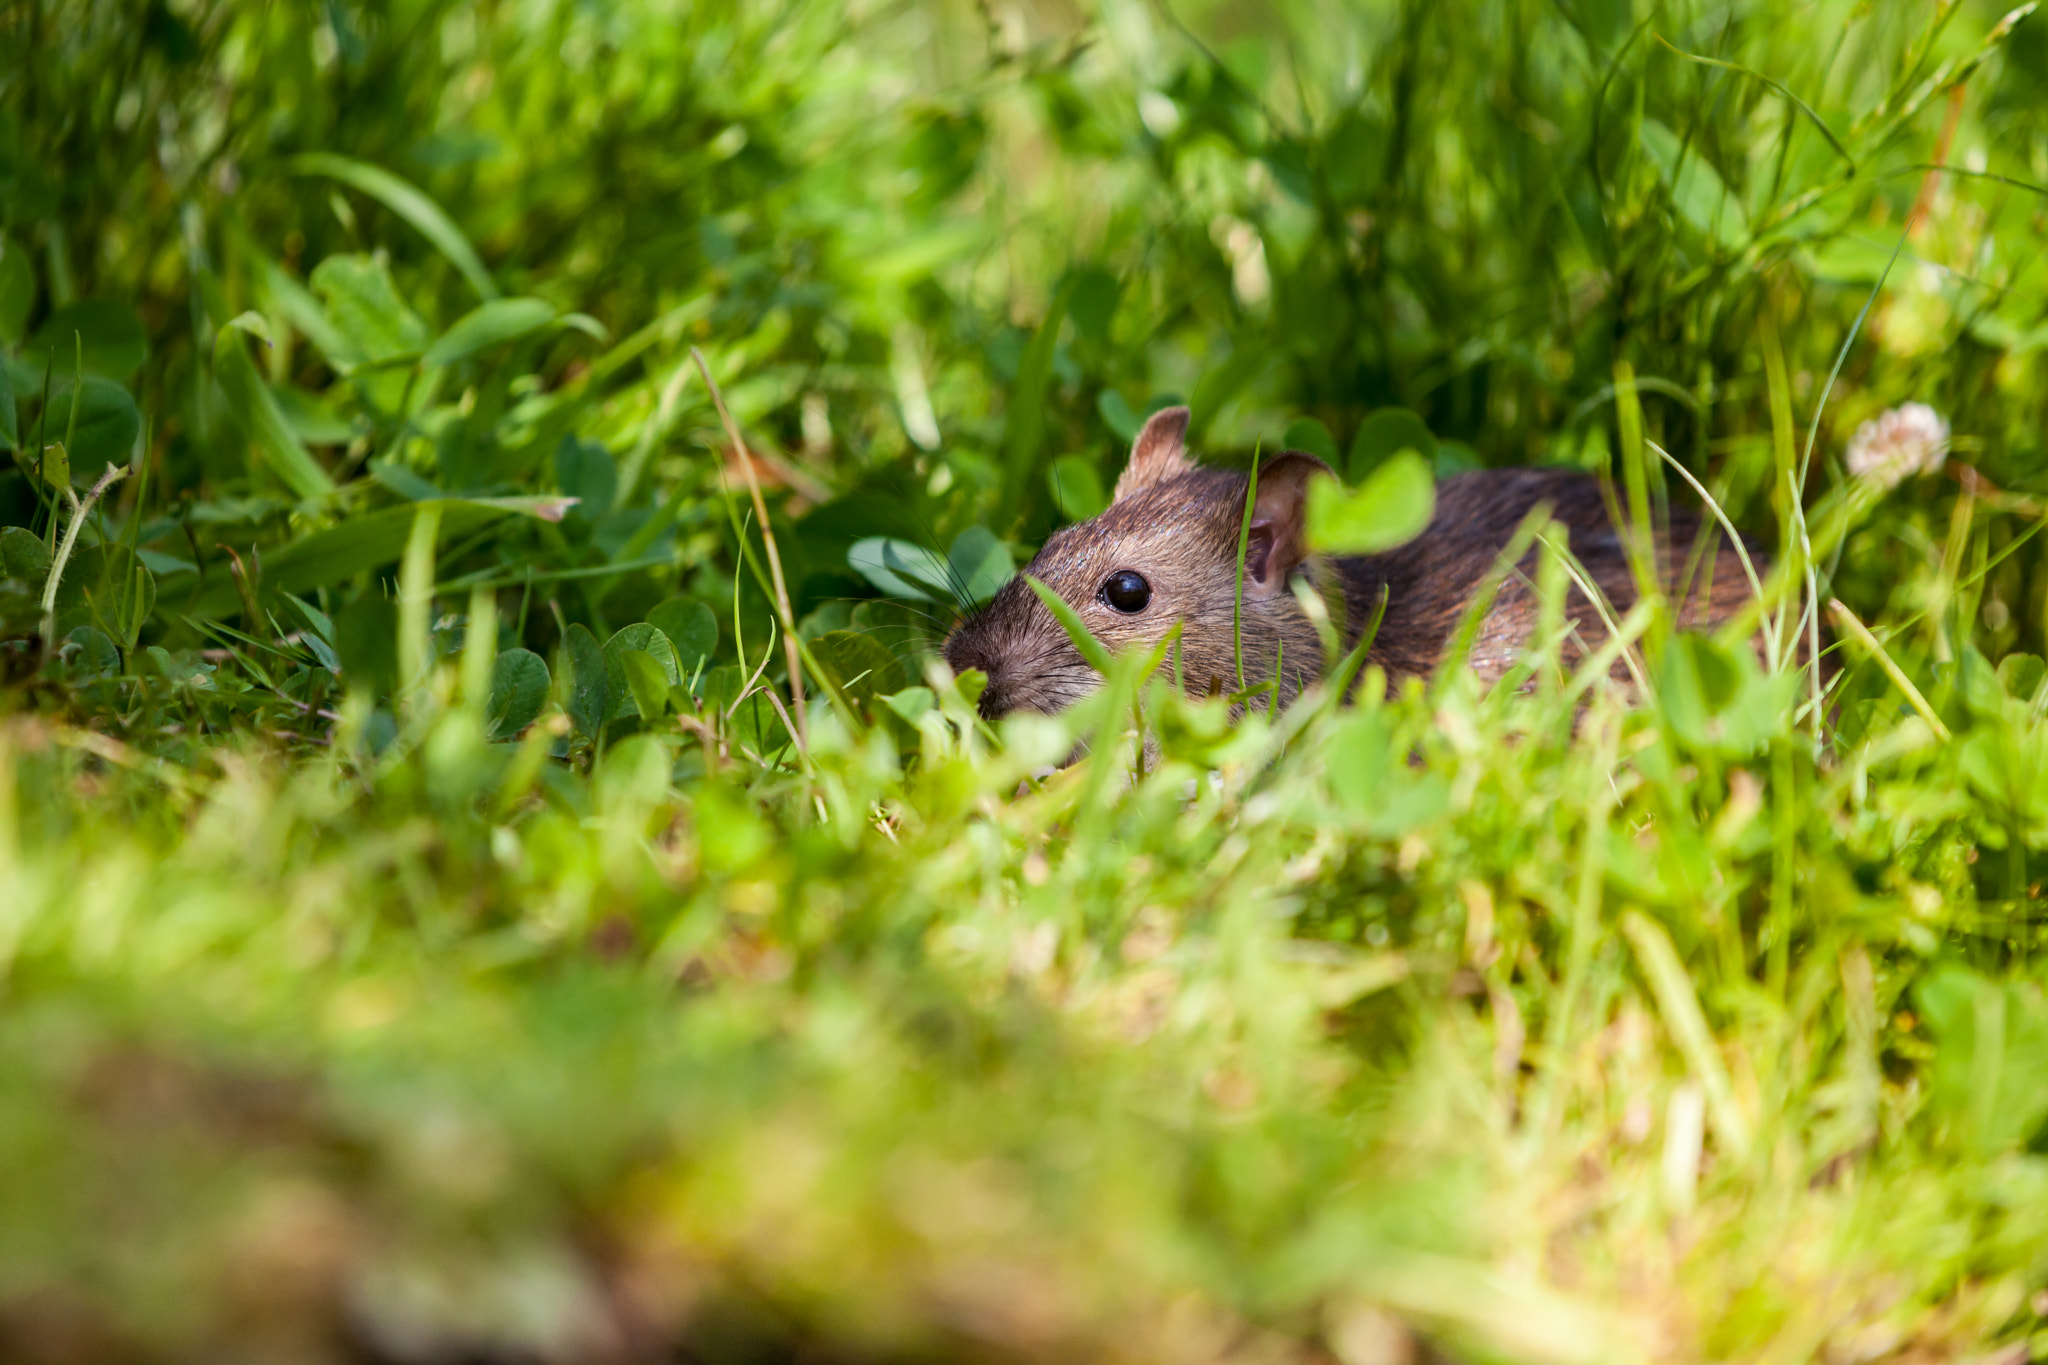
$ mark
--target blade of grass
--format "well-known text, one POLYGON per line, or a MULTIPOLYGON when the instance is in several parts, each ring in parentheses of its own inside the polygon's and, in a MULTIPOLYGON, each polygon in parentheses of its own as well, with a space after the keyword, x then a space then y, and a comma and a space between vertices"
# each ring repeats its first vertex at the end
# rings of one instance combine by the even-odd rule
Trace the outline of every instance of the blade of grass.
POLYGON ((1333 696, 1341 700, 1348 694, 1354 677, 1363 666, 1374 643, 1389 606, 1391 594, 1390 588, 1383 584, 1374 612, 1352 649, 1337 669, 1333 678, 1333 696))
POLYGON ((482 587, 471 591, 465 626, 464 644, 460 660, 460 698, 462 704, 480 718, 484 715, 489 699, 492 670, 497 657, 498 613, 496 595, 482 587))
MULTIPOLYGON (((1779 510, 1779 542, 1782 547, 1795 547, 1801 543, 1803 516, 1793 492, 1796 435, 1789 376, 1779 335, 1771 310, 1760 309, 1759 338, 1763 354, 1771 428, 1774 481, 1785 492, 1779 510)), ((1755 600, 1760 607, 1769 607, 1762 618, 1768 649, 1768 667, 1774 674, 1786 665, 1786 618, 1783 602, 1769 603, 1760 589, 1755 600)))
POLYGON ((1235 573, 1232 626, 1237 691, 1242 692, 1246 686, 1243 650, 1242 627, 1244 592, 1244 578, 1247 558, 1249 530, 1255 509, 1260 460, 1255 450, 1247 488, 1235 553, 1235 573))
POLYGON ((1661 602, 1663 588, 1651 504, 1650 470, 1643 454, 1645 439, 1640 399, 1635 386, 1633 368, 1626 360, 1615 363, 1615 400, 1624 486, 1627 499, 1628 555, 1637 583, 1638 599, 1647 602, 1661 602))
POLYGON ((674 565, 676 556, 664 553, 630 558, 614 563, 541 572, 509 571, 502 565, 491 566, 447 581, 440 586, 445 590, 454 591, 472 588, 495 589, 532 583, 537 584, 621 575, 642 569, 674 565))
POLYGON ((1881 293, 1897 260, 1907 245, 1908 238, 1903 232, 1892 254, 1871 290, 1837 353, 1835 360, 1815 407, 1798 471, 1798 485, 1803 490, 1807 479, 1820 422, 1833 388, 1870 312, 1881 293))
POLYGON ((456 267, 480 298, 487 301, 499 298, 499 292, 474 248, 450 216, 435 201, 418 188, 381 167, 335 153, 311 152, 289 157, 283 165, 289 175, 320 176, 340 181, 376 199, 421 233, 456 267))
POLYGON ((1108 650, 1092 634, 1074 609, 1055 592, 1034 576, 1025 575, 1025 582, 1051 614, 1088 665, 1106 676, 1112 666, 1112 658, 1108 650))
POLYGON ((1836 599, 1829 599, 1828 608, 1837 625, 1862 647, 1900 690, 1908 702, 1940 739, 1945 741, 1951 738, 1951 733, 1917 687, 1892 658, 1869 628, 1844 604, 1836 599))
MULTIPOLYGON (((1613 613, 1611 604, 1574 554, 1554 534, 1539 531, 1538 539, 1555 553, 1566 574, 1592 606, 1602 622, 1610 643, 1622 637, 1622 628, 1613 613)), ((1647 699, 1653 695, 1641 663, 1632 649, 1624 648, 1620 655, 1641 697, 1647 699)), ((1654 617, 1655 605, 1639 600, 1629 614, 1631 620, 1641 615, 1644 624, 1638 631, 1629 635, 1630 640, 1647 629, 1654 617)))
MULTIPOLYGON (((34 462, 37 476, 32 481, 40 510, 44 507, 46 498, 49 521, 43 532, 44 545, 53 552, 56 547, 63 503, 45 473, 48 458, 47 429, 51 410, 50 397, 54 366, 54 346, 46 356, 40 395, 34 451, 34 462)), ((64 452, 68 462, 68 446, 64 452)))
POLYGON ((1623 915, 1622 929, 1631 944, 1666 1026, 1706 1094, 1709 1122, 1730 1156, 1739 1161, 1747 1157, 1752 1142, 1748 1122, 1737 1105, 1727 1069, 1699 1004, 1697 993, 1681 959, 1663 927, 1634 910, 1623 915))
POLYGON ((309 500, 327 497, 336 491, 335 481, 312 455, 288 421, 270 389, 258 373, 240 334, 246 329, 265 339, 256 329, 263 326, 260 316, 247 312, 219 330, 213 353, 215 378, 248 428, 255 448, 271 471, 299 498, 309 500))
POLYGON ((74 378, 63 450, 62 475, 53 481, 61 485, 66 496, 76 498, 71 492, 69 462, 71 452, 76 448, 75 436, 81 410, 84 390, 83 341, 82 334, 74 330, 75 358, 74 378))
MULTIPOLYGON (((1754 596, 1761 597, 1763 586, 1743 539, 1721 505, 1692 473, 1654 441, 1646 441, 1647 446, 1686 481, 1722 528, 1736 552, 1754 596)), ((1775 638, 1766 634, 1772 658, 1776 658, 1777 644, 1775 638)))
POLYGON ((1788 101, 1812 123, 1838 155, 1847 163, 1853 175, 1857 168, 1855 159, 1816 111, 1781 82, 1746 66, 1689 52, 1679 48, 1660 34, 1653 33, 1653 37, 1669 51, 1687 61, 1744 75, 1769 87, 1788 101))
POLYGON ((1647 631, 1652 619, 1652 608, 1640 601, 1611 630, 1598 647, 1585 655, 1578 669, 1566 683, 1564 697, 1573 702, 1598 681, 1608 676, 1618 659, 1629 669, 1639 690, 1644 686, 1643 676, 1633 648, 1634 643, 1647 631))
POLYGON ((44 654, 54 649, 55 608, 62 577, 74 550, 79 536, 96 502, 110 487, 128 474, 127 469, 110 465, 82 499, 76 500, 76 508, 51 563, 40 606, 44 654))
POLYGON ((401 694, 411 696, 424 683, 431 652, 430 628, 434 595, 434 553, 442 513, 439 503, 430 501, 418 504, 400 566, 398 651, 401 694))
POLYGON ((1542 1043, 1542 1068, 1528 1098, 1528 1140, 1538 1143, 1552 1134, 1562 1089, 1568 1086, 1574 1037, 1601 928, 1610 818, 1619 797, 1609 775, 1619 737, 1619 725, 1613 713, 1597 713, 1589 728, 1592 745, 1589 783, 1580 838, 1578 876, 1570 893, 1565 967, 1546 1019, 1542 1043))
MULTIPOLYGON (((1804 572, 1805 591, 1798 628, 1793 636, 1807 635, 1810 699, 1817 707, 1823 688, 1820 667, 1821 650, 1819 636, 1820 587, 1815 567, 1816 559, 1803 506, 1803 497, 1821 418, 1849 353, 1909 238, 1903 233, 1837 353, 1827 381, 1816 404, 1799 467, 1798 478, 1789 493, 1799 536, 1799 550, 1804 572)), ((1818 747, 1823 740, 1817 728, 1813 740, 1818 747)))
POLYGON ((643 424, 634 446, 619 472, 613 504, 619 507, 628 506, 655 446, 668 434, 674 423, 691 368, 687 362, 679 362, 661 391, 654 411, 643 424))
POLYGON ((1040 324, 1021 358, 1005 412, 1003 443, 1002 500, 998 515, 1013 525, 1025 515, 1027 500, 1040 481, 1037 476, 1045 426, 1045 392, 1051 378, 1056 344, 1078 277, 1071 274, 1055 293, 1040 324))
POLYGON ((796 626, 784 577, 777 543, 749 452, 701 350, 693 345, 689 352, 703 378, 741 468, 757 518, 772 577, 775 601, 781 620, 793 711, 798 725, 794 733, 801 749, 808 749, 808 731, 803 688, 802 652, 798 647, 796 626))
POLYGON ((1516 571, 1521 560, 1551 519, 1551 504, 1541 503, 1526 514, 1473 593, 1449 648, 1438 667, 1433 690, 1440 696, 1462 670, 1480 629, 1509 574, 1516 571))

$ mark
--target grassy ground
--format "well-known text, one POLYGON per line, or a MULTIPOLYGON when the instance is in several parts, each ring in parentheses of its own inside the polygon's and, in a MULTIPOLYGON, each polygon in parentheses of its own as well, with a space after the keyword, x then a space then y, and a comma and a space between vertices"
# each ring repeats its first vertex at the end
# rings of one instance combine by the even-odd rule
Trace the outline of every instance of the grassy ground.
POLYGON ((2038 896, 2048 865, 2048 472, 2047 19, 1979 5, 1451 2, 1254 5, 257 4, 0 2, 0 941, 0 1355, 23 1360, 606 1360, 2021 1361, 2048 1353, 2048 1023, 2038 896), (1179 399, 1212 458, 1306 447, 1360 480, 1405 447, 1437 467, 1569 462, 1684 499, 1682 469, 1772 554, 1769 661, 1632 616, 1638 706, 1536 646, 1521 691, 1456 677, 1347 709, 1318 691, 1276 721, 1180 697, 1124 659, 1094 704, 987 728, 931 647, 1062 519, 1098 507, 1145 412, 1179 399), (1952 424, 1948 464, 1890 487, 1844 464, 1862 423, 1909 401, 1952 424), (759 458, 752 495, 691 346, 759 458), (1792 643, 1829 631, 1829 694, 1792 643), (1138 717, 1163 761, 1134 777, 1138 717), (1080 738, 1094 758, 1032 779, 1080 738))

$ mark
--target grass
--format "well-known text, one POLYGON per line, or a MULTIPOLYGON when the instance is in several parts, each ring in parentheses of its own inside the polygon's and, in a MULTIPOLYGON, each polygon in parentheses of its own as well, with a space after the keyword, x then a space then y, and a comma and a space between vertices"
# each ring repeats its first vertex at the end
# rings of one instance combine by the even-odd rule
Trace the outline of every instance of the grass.
MULTIPOLYGON (((2048 857, 2048 566, 2042 562, 2048 27, 1984 7, 1407 4, 795 7, 139 4, 12 2, 0 19, 0 955, 0 1355, 30 1360, 1266 1359, 2017 1361, 2048 1352, 2048 1006, 2038 900, 2048 857), (1559 462, 1608 471, 1632 521, 1697 491, 1759 544, 1770 652, 1676 633, 1659 605, 1613 623, 1628 644, 1566 673, 1556 610, 1508 688, 1459 675, 1345 707, 1328 680, 1276 717, 1174 692, 1169 657, 1108 659, 1104 692, 1066 715, 982 723, 933 646, 1064 518, 1098 506, 1146 412, 1188 400, 1195 448, 1230 463, 1277 444, 1321 453, 1359 486, 1409 448, 1435 466, 1559 462), (1912 400, 1953 424, 1947 468, 1885 490, 1842 467, 1859 424, 1912 400), (1830 692, 1795 642, 1832 629, 1830 692)), ((1570 550, 1533 525, 1541 593, 1563 591, 1570 550)))

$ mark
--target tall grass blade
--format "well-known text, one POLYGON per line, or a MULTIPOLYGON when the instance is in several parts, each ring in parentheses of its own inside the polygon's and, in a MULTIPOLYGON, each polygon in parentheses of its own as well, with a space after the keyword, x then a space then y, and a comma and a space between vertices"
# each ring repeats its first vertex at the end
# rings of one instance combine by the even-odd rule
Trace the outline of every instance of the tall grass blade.
POLYGON ((1631 910, 1622 917, 1622 928, 1651 987, 1663 1019, 1706 1094, 1708 1116, 1717 1138, 1736 1161, 1746 1160, 1753 1140, 1750 1124, 1737 1105, 1728 1072, 1703 1013, 1692 980, 1664 928, 1640 913, 1631 910))
POLYGON ((1767 86, 1785 99, 1815 127, 1828 144, 1848 166, 1850 174, 1855 174, 1857 166, 1856 160, 1820 115, 1807 103, 1781 82, 1743 65, 1689 52, 1677 47, 1661 34, 1653 34, 1657 41, 1674 54, 1686 61, 1743 75, 1767 86))
POLYGON ((385 169, 357 159, 330 152, 306 152, 286 159, 284 166, 289 173, 337 180, 375 198, 426 237, 458 270, 481 300, 497 300, 499 292, 480 257, 451 217, 423 191, 385 169))

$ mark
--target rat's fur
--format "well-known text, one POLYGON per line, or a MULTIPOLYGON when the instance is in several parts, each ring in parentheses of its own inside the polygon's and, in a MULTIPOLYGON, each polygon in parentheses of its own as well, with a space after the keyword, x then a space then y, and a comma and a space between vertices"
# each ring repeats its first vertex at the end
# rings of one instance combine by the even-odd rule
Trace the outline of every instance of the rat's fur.
MULTIPOLYGON (((1311 456, 1289 452, 1261 467, 1247 556, 1242 636, 1247 683, 1270 681, 1279 660, 1282 706, 1322 672, 1320 637, 1290 590, 1288 578, 1305 573, 1334 607, 1340 589, 1345 643, 1352 646, 1386 594, 1386 614, 1367 655, 1393 682, 1433 673, 1476 590, 1524 517, 1540 503, 1568 530, 1571 549, 1619 616, 1636 600, 1634 578, 1597 481, 1587 474, 1555 469, 1508 469, 1461 474, 1438 484, 1435 514, 1421 537, 1383 554, 1320 560, 1306 556, 1302 528, 1308 482, 1329 469, 1311 456)), ((1236 690, 1232 624, 1237 546, 1249 480, 1244 474, 1195 466, 1182 448, 1186 409, 1156 415, 1141 434, 1111 506, 1098 517, 1055 532, 1025 571, 1059 594, 1111 651, 1155 644, 1182 621, 1180 668, 1192 693, 1236 690), (1152 600, 1137 614, 1119 613, 1100 598, 1105 579, 1128 568, 1151 583, 1152 600)), ((1054 713, 1091 693, 1101 682, 1019 575, 947 639, 944 655, 955 672, 978 668, 989 677, 980 708, 990 719, 1018 709, 1054 713)), ((1532 590, 1511 574, 1479 627, 1468 665, 1488 682, 1506 672, 1538 623, 1539 605, 1532 590)), ((1748 599, 1748 582, 1733 549, 1724 544, 1698 572, 1680 620, 1711 623, 1724 619, 1748 599)), ((1672 592, 1699 530, 1698 517, 1675 508, 1660 548, 1672 592)), ((1566 645, 1567 663, 1598 647, 1606 632, 1592 604, 1574 588, 1565 608, 1577 636, 1566 645)), ((1534 553, 1520 566, 1522 578, 1534 577, 1534 553)))

